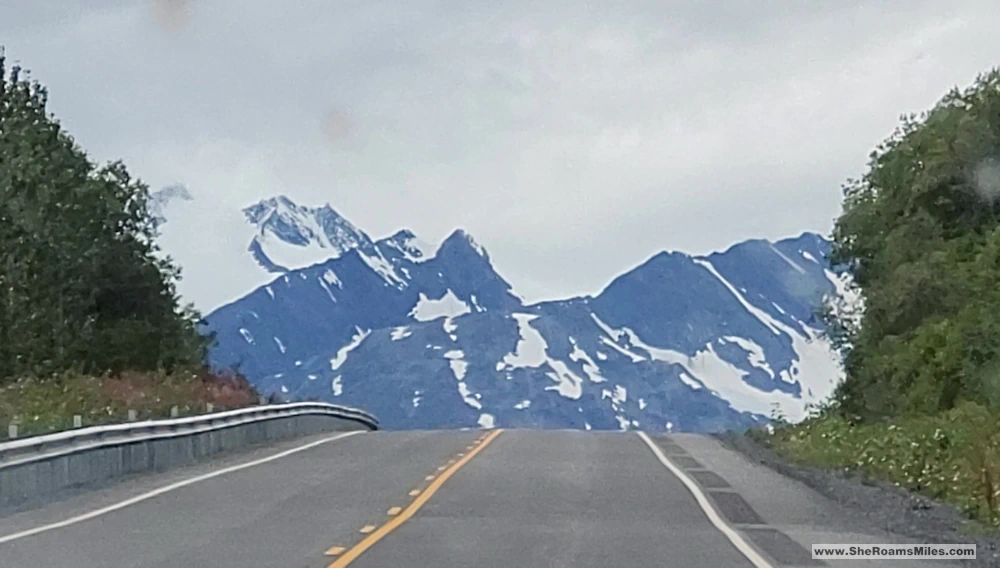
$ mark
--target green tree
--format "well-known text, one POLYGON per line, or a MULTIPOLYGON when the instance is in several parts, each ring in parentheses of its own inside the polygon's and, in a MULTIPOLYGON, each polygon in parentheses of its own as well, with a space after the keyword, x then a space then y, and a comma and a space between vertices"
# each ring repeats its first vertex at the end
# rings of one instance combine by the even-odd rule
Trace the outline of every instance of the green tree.
POLYGON ((148 187, 133 178, 119 161, 98 168, 47 110, 47 90, 15 66, 8 71, 0 52, 0 376, 41 375, 72 369, 89 372, 153 369, 202 364, 208 341, 196 332, 197 313, 181 307, 174 287, 180 271, 168 260, 159 257, 155 241, 155 226, 147 209, 148 187))
POLYGON ((844 343, 847 378, 836 394, 840 408, 854 417, 868 418, 905 413, 932 413, 953 408, 962 400, 984 401, 994 398, 996 376, 993 372, 1000 348, 1000 222, 1000 69, 978 77, 970 88, 948 92, 933 109, 919 116, 904 116, 895 132, 872 152, 866 174, 844 185, 844 209, 834 228, 834 261, 848 266, 866 301, 860 326, 851 326, 834 314, 828 318, 833 326, 832 335, 844 343))

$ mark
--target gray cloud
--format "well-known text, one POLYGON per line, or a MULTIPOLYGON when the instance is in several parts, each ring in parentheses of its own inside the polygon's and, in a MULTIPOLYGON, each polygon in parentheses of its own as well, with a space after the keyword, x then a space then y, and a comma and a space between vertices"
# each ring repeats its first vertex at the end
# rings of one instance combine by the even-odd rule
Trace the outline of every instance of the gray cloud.
POLYGON ((841 181, 862 172, 870 149, 892 130, 900 113, 928 108, 953 85, 964 85, 996 62, 988 55, 1000 51, 992 0, 869 2, 792 3, 736 1, 716 3, 637 0, 622 3, 417 1, 388 3, 369 0, 277 2, 258 0, 187 0, 181 25, 164 25, 163 5, 150 1, 49 0, 5 6, 0 32, 10 57, 20 60, 50 87, 52 108, 96 159, 121 158, 154 187, 181 181, 209 202, 236 207, 280 192, 306 203, 328 202, 377 237, 408 226, 430 241, 461 225, 487 247, 502 273, 530 298, 597 292, 611 277, 664 248, 704 253, 745 237, 781 237, 807 230, 827 232, 839 210, 841 181))

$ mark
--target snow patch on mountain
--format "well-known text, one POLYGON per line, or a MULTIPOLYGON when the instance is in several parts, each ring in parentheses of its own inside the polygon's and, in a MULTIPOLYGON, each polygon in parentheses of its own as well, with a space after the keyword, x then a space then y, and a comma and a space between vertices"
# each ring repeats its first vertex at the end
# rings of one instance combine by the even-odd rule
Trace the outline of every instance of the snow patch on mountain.
POLYGON ((375 254, 371 255, 362 252, 358 253, 362 261, 372 270, 377 274, 389 285, 401 289, 407 286, 407 281, 398 275, 389 261, 387 261, 380 251, 375 254))
POLYGON ((452 341, 457 341, 457 337, 454 332, 457 331, 458 327, 454 320, 450 315, 443 320, 442 329, 447 333, 452 341))
POLYGON ((805 274, 806 272, 803 268, 773 245, 774 244, 768 244, 773 251, 777 255, 794 269, 801 274, 805 274))
POLYGON ((614 385, 614 391, 610 397, 613 403, 619 405, 624 404, 627 400, 627 389, 620 385, 614 385))
POLYGON ((260 250, 273 264, 274 268, 273 272, 282 272, 319 263, 327 259, 332 255, 337 253, 321 246, 314 242, 303 245, 290 245, 275 235, 262 231, 255 238, 260 250))
POLYGON ((799 382, 805 391, 801 399, 790 401, 773 400, 768 401, 781 407, 782 412, 792 420, 800 420, 805 417, 805 404, 814 404, 825 400, 832 394, 843 375, 843 371, 839 356, 825 338, 818 332, 807 327, 805 336, 751 304, 705 260, 698 263, 712 271, 730 290, 747 309, 778 335, 783 333, 792 339, 792 351, 798 356, 790 371, 782 371, 781 378, 790 383, 799 382))
POLYGON ((463 359, 464 355, 463 351, 459 350, 453 350, 445 353, 444 357, 449 360, 449 364, 454 375, 458 381, 462 381, 465 377, 468 366, 468 363, 463 359))
POLYGON ((558 384, 545 387, 545 390, 552 390, 557 392, 563 397, 574 400, 579 399, 583 393, 582 389, 583 379, 572 372, 564 362, 547 358, 547 362, 552 371, 546 373, 546 375, 558 384))
POLYGON ((583 369, 589 380, 594 383, 600 383, 608 381, 601 374, 598 366, 583 349, 579 347, 574 339, 570 337, 570 342, 573 346, 573 350, 569 356, 572 362, 583 362, 583 369))
POLYGON ((745 338, 733 336, 724 336, 723 340, 734 343, 748 353, 751 366, 761 369, 768 374, 771 378, 775 378, 775 374, 773 370, 767 362, 763 348, 752 340, 745 338))
POLYGON ((519 368, 538 368, 547 365, 550 370, 545 374, 558 384, 545 387, 545 390, 554 390, 564 397, 571 399, 578 399, 582 394, 581 386, 583 379, 571 371, 565 362, 554 359, 547 355, 548 346, 543 336, 531 326, 530 322, 539 316, 531 314, 517 313, 512 316, 517 322, 520 337, 514 352, 506 354, 497 369, 502 370, 507 370, 519 368))
POLYGON ((764 311, 750 303, 736 287, 721 275, 710 261, 702 259, 695 259, 694 262, 698 265, 703 267, 713 274, 735 297, 745 309, 752 314, 772 331, 776 335, 780 335, 781 331, 776 324, 776 321, 764 311))
POLYGON ((328 284, 333 285, 337 287, 342 289, 343 285, 337 276, 332 270, 328 268, 323 273, 322 277, 322 281, 328 284))
POLYGON ((362 343, 370 334, 372 330, 363 330, 356 328, 356 333, 348 344, 339 349, 335 357, 330 360, 330 366, 333 371, 337 370, 345 363, 350 352, 358 348, 362 343))
POLYGON ((547 358, 545 354, 546 344, 544 339, 539 332, 532 328, 529 322, 539 317, 533 314, 516 313, 512 315, 518 324, 519 340, 515 347, 514 352, 505 355, 502 361, 503 367, 498 367, 498 370, 521 367, 536 368, 546 363, 547 358))
POLYGON ((440 298, 434 299, 430 299, 422 291, 419 295, 419 298, 416 304, 409 313, 412 318, 419 322, 432 321, 443 317, 448 318, 452 318, 471 313, 469 305, 457 297, 450 288, 440 298))
POLYGON ((601 342, 609 347, 630 358, 633 363, 647 360, 645 358, 619 345, 620 340, 625 331, 613 329, 607 324, 596 314, 591 313, 591 318, 606 335, 608 337, 601 337, 601 342))
MULTIPOLYGON (((790 420, 801 420, 805 415, 804 405, 801 399, 781 391, 764 392, 747 384, 744 379, 749 373, 720 356, 711 342, 691 356, 672 350, 649 345, 631 330, 626 330, 632 345, 648 353, 653 360, 682 366, 687 372, 678 374, 681 381, 693 389, 701 389, 703 384, 715 395, 726 400, 735 410, 768 416, 776 407, 780 407, 790 420)), ((817 367, 819 362, 814 360, 816 354, 811 350, 805 350, 804 357, 809 359, 810 368, 817 367)))
POLYGON ((679 379, 693 390, 697 390, 702 389, 704 385, 690 377, 687 373, 683 372, 678 374, 679 379))
POLYGON ((458 383, 459 393, 462 397, 464 402, 469 406, 480 411, 482 408, 482 404, 474 397, 473 393, 469 390, 468 385, 464 382, 461 381, 458 383))

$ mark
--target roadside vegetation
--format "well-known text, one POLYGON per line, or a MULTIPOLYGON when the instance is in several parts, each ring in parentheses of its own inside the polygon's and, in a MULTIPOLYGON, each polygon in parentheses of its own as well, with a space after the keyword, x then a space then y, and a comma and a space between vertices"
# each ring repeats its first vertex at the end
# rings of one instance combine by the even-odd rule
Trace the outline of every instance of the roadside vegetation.
POLYGON ((772 434, 755 430, 749 434, 792 461, 860 473, 870 479, 889 482, 957 506, 975 519, 1000 528, 1000 69, 978 77, 970 88, 948 92, 928 113, 904 116, 895 132, 872 152, 865 175, 845 183, 843 211, 835 225, 833 261, 849 271, 865 302, 862 310, 836 304, 825 312, 830 340, 842 351, 846 377, 829 404, 798 425, 778 424, 772 434))
POLYGON ((211 338, 199 333, 200 316, 191 307, 181 305, 175 287, 180 271, 169 259, 162 258, 156 246, 156 223, 148 208, 148 187, 130 174, 123 163, 95 164, 47 109, 47 90, 18 66, 8 67, 0 50, 0 436, 7 435, 6 423, 20 424, 22 433, 37 433, 71 426, 73 414, 82 416, 84 425, 124 420, 130 407, 143 418, 167 416, 174 405, 183 413, 202 411, 208 402, 221 409, 254 404, 258 394, 240 377, 216 377, 203 367, 211 338))

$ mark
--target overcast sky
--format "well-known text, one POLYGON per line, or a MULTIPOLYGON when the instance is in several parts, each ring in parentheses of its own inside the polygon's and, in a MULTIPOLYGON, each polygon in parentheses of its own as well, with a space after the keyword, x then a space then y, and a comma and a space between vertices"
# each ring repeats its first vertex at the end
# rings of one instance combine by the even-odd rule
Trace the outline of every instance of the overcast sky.
POLYGON ((240 207, 281 192, 306 205, 328 203, 376 239, 407 226, 428 241, 438 241, 460 226, 488 248, 496 266, 529 300, 597 292, 614 276, 664 248, 702 254, 750 237, 781 238, 808 230, 828 233, 840 209, 840 183, 861 174, 870 150, 893 129, 901 113, 927 109, 952 86, 965 85, 1000 61, 1000 16, 993 0, 942 0, 797 2, 773 0, 678 1, 658 0, 439 1, 311 0, 0 0, 0 44, 50 89, 51 108, 95 159, 121 159, 153 188, 183 182, 206 207, 240 207))

